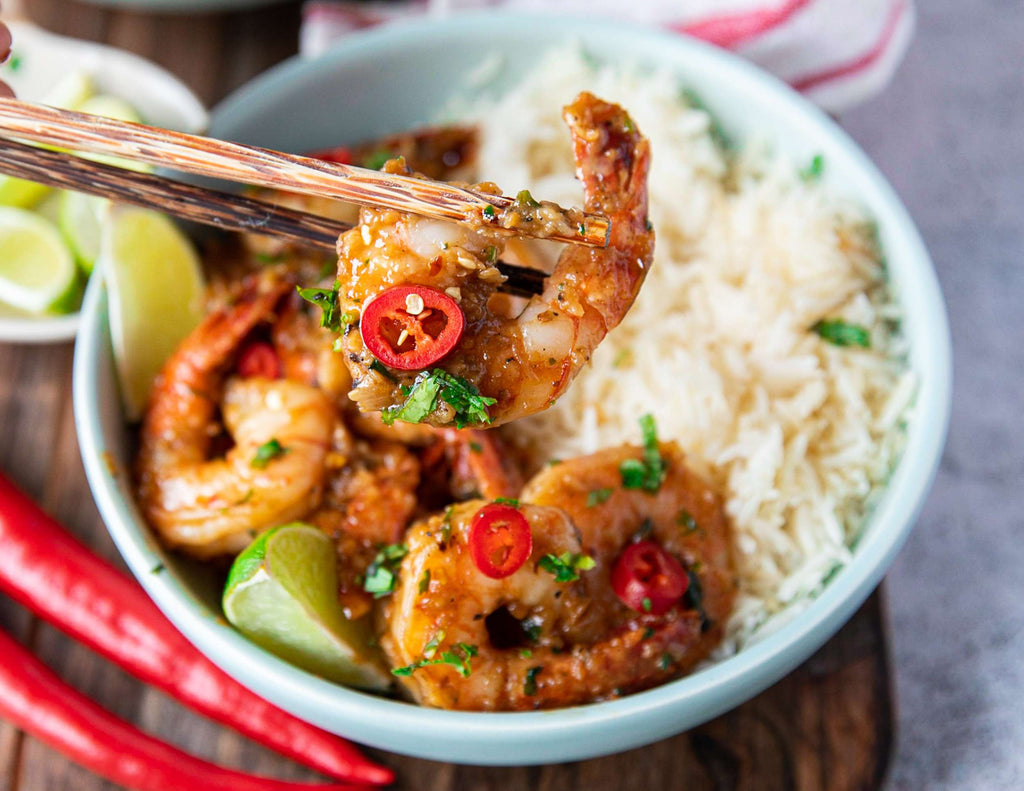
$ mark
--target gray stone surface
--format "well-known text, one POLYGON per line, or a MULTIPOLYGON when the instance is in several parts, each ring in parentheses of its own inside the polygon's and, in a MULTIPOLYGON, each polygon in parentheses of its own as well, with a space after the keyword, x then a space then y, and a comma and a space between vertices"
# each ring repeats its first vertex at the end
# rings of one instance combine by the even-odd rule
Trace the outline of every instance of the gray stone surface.
POLYGON ((952 426, 938 477, 918 525, 888 578, 899 711, 898 736, 888 781, 888 789, 1024 790, 1024 430, 1024 142, 1024 4, 1019 0, 918 0, 919 27, 909 55, 890 88, 881 97, 843 116, 844 125, 887 174, 916 219, 933 256, 946 297, 952 325, 956 371, 952 426))

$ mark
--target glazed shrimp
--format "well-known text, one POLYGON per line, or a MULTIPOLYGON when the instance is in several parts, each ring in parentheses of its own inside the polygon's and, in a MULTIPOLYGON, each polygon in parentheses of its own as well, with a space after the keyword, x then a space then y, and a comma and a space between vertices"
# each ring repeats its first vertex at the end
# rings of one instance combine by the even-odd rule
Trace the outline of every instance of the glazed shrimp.
MULTIPOLYGON (((650 148, 625 111, 583 92, 563 113, 572 136, 578 175, 584 186, 584 209, 606 215, 613 221, 608 247, 599 250, 568 244, 540 294, 531 299, 517 316, 501 315, 493 298, 504 277, 494 265, 504 246, 504 237, 485 227, 475 229, 382 210, 363 209, 360 224, 338 240, 341 309, 355 317, 388 288, 401 285, 427 286, 452 298, 464 317, 464 331, 453 348, 425 370, 385 370, 363 342, 367 332, 384 332, 355 322, 344 331, 344 346, 354 383, 350 396, 363 411, 382 411, 399 419, 442 426, 500 424, 546 409, 563 393, 607 333, 620 322, 636 297, 652 261, 654 238, 647 219, 647 176, 650 148), (440 371, 462 395, 477 398, 475 411, 469 412, 436 381, 440 371), (416 402, 417 410, 402 408, 416 402)), ((403 322, 421 322, 413 333, 399 334, 387 340, 399 353, 414 349, 423 333, 441 332, 427 324, 442 321, 414 301, 408 303, 403 322)), ((526 217, 534 204, 528 193, 520 197, 526 217)), ((484 184, 479 190, 497 192, 496 186, 484 184)))
POLYGON ((520 509, 530 524, 534 543, 531 558, 508 578, 492 579, 475 567, 467 547, 469 527, 482 501, 467 502, 410 529, 398 588, 386 614, 382 645, 393 665, 416 668, 402 680, 418 702, 446 708, 500 710, 565 706, 593 701, 652 686, 692 668, 717 643, 733 597, 727 528, 716 497, 683 463, 683 456, 672 443, 660 448, 670 470, 657 493, 622 489, 619 467, 624 458, 641 458, 640 449, 623 447, 557 465, 534 478, 524 489, 520 509), (689 569, 690 593, 660 616, 632 610, 617 599, 610 582, 610 571, 623 549, 638 535, 648 532, 689 569), (574 581, 559 583, 539 562, 545 555, 588 555, 595 563, 574 581), (470 675, 460 674, 458 664, 422 664, 445 653, 468 662, 470 675), (590 492, 611 491, 604 503, 594 504, 590 492))
POLYGON ((335 420, 333 405, 319 390, 295 382, 257 378, 224 380, 245 337, 272 316, 275 307, 292 285, 270 278, 249 281, 235 302, 210 314, 181 344, 158 377, 143 421, 136 471, 140 504, 149 522, 167 544, 201 558, 240 551, 260 530, 301 517, 319 502, 324 478, 324 462, 335 420), (218 408, 234 445, 223 456, 211 457, 218 408))
MULTIPOLYGON (((630 446, 611 448, 545 468, 527 483, 521 495, 523 501, 565 509, 580 532, 582 549, 595 560, 595 567, 583 576, 593 605, 582 628, 590 634, 600 634, 629 618, 631 611, 617 598, 610 581, 612 567, 626 545, 635 540, 653 540, 680 561, 690 577, 690 602, 698 606, 683 614, 698 613, 701 629, 687 645, 677 645, 662 658, 661 679, 649 679, 653 683, 692 669, 720 640, 735 594, 729 526, 719 499, 709 484, 685 465, 685 456, 675 442, 659 444, 660 456, 668 470, 656 492, 623 488, 620 467, 626 459, 643 459, 642 449, 630 446), (608 499, 596 504, 594 492, 608 499)), ((663 618, 674 617, 671 610, 663 618)))

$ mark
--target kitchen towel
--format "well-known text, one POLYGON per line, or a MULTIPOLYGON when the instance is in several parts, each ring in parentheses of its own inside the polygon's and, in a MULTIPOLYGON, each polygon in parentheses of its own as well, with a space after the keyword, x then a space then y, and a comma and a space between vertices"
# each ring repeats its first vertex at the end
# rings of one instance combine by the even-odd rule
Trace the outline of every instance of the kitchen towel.
POLYGON ((696 37, 733 51, 775 74, 829 112, 839 112, 874 96, 887 85, 904 54, 913 32, 915 15, 912 0, 680 0, 438 0, 408 0, 367 2, 312 0, 304 6, 300 45, 302 55, 315 56, 352 31, 418 15, 437 16, 487 8, 622 19, 696 37))

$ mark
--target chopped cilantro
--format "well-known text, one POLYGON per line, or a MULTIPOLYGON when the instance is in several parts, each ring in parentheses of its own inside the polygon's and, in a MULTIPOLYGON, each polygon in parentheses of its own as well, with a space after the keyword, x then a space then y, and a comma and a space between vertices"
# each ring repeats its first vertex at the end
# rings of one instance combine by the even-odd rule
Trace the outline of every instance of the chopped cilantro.
POLYGON ((532 617, 528 617, 521 622, 521 627, 526 637, 532 642, 536 643, 540 637, 542 631, 542 627, 539 619, 532 617))
POLYGON ((21 67, 23 63, 23 60, 21 56, 12 54, 8 63, 9 67, 12 72, 18 71, 21 67))
POLYGON ((823 319, 811 327, 812 331, 816 333, 824 340, 834 345, 843 347, 854 346, 865 348, 870 348, 871 344, 869 331, 863 326, 848 323, 840 319, 830 320, 823 319))
POLYGON ((659 668, 662 670, 667 670, 673 664, 674 660, 671 654, 665 651, 659 661, 659 668))
POLYGON ((526 673, 526 677, 524 683, 524 694, 530 696, 535 695, 537 691, 536 677, 542 670, 544 666, 535 666, 528 669, 526 673))
POLYGON ((633 540, 638 542, 648 539, 654 530, 654 524, 653 520, 649 518, 645 518, 634 535, 633 540))
POLYGON ((397 420, 413 423, 421 423, 436 409, 439 399, 455 410, 453 422, 459 429, 467 425, 486 424, 492 422, 486 408, 496 403, 495 399, 482 396, 474 385, 462 378, 448 373, 441 369, 430 369, 419 374, 408 392, 404 403, 384 409, 382 415, 383 422, 389 426, 397 420))
POLYGON ((549 553, 544 555, 538 563, 538 567, 555 575, 555 582, 559 583, 579 580, 579 572, 594 568, 595 562, 593 558, 588 555, 570 553, 566 552, 559 556, 549 553))
POLYGON ((657 492, 667 473, 666 465, 659 452, 655 421, 652 415, 646 413, 640 419, 644 448, 644 460, 626 459, 620 464, 620 471, 623 487, 629 489, 643 489, 650 492, 657 492))
POLYGON ((579 223, 577 228, 578 232, 581 236, 585 236, 586 234, 586 228, 585 224, 581 223, 579 223))
POLYGON ((604 503, 610 498, 613 493, 613 489, 609 488, 601 488, 589 492, 587 497, 586 504, 588 508, 591 508, 604 503))
POLYGON ((625 132, 630 133, 635 132, 635 126, 633 121, 631 117, 626 113, 623 120, 623 127, 625 132))
POLYGON ((684 528, 685 535, 691 533, 697 530, 698 526, 696 521, 689 511, 684 508, 679 511, 676 520, 676 524, 684 528))
POLYGON ((375 359, 369 364, 369 369, 378 372, 386 378, 393 382, 397 382, 397 379, 379 360, 375 359))
POLYGON ((813 181, 818 179, 822 175, 824 166, 824 159, 823 155, 819 153, 814 156, 806 168, 800 169, 800 177, 805 181, 813 181))
POLYGON ((528 648, 524 648, 520 650, 519 655, 522 658, 528 658, 532 657, 532 650, 528 648))
POLYGON ((419 594, 425 594, 429 588, 431 576, 430 570, 426 569, 419 583, 418 590, 419 594))
POLYGON ((641 602, 642 608, 647 613, 651 612, 652 606, 652 600, 648 597, 644 597, 641 602))
POLYGON ((493 503, 498 504, 503 504, 512 506, 514 508, 518 508, 520 504, 519 500, 514 498, 507 498, 501 497, 493 499, 493 503))
POLYGON ((472 671, 471 666, 471 658, 478 654, 477 646, 464 643, 457 643, 452 650, 443 652, 438 656, 434 656, 445 633, 440 632, 424 647, 424 658, 407 666, 393 669, 391 674, 401 677, 408 677, 416 670, 427 665, 448 664, 456 668, 462 677, 469 677, 472 671))
POLYGON ((361 167, 374 170, 379 170, 393 157, 392 153, 386 150, 378 150, 364 157, 360 165, 361 167))
POLYGON ((262 252, 255 253, 256 260, 260 263, 265 264, 272 264, 282 262, 285 258, 284 253, 278 253, 274 254, 262 252))
POLYGON ((488 204, 482 211, 483 217, 489 220, 492 220, 496 218, 496 208, 492 205, 488 204))
POLYGON ((542 204, 535 200, 529 190, 525 189, 519 192, 516 197, 516 203, 522 205, 533 207, 538 207, 542 204))
POLYGON ((272 460, 281 456, 287 453, 288 449, 281 445, 277 438, 272 438, 258 447, 254 456, 250 463, 251 467, 258 469, 265 469, 272 460))
POLYGON ((450 540, 452 527, 451 522, 454 506, 449 506, 442 517, 441 544, 446 546, 450 540))
POLYGON ((385 545, 378 553, 366 571, 363 588, 367 592, 374 594, 374 598, 380 598, 392 592, 397 582, 396 568, 408 552, 408 548, 401 544, 385 545))
POLYGON ((557 458, 553 458, 547 461, 546 467, 553 467, 558 465, 562 463, 562 460, 557 458))
POLYGON ((643 637, 642 635, 642 640, 645 641, 649 639, 654 636, 655 632, 654 628, 650 627, 647 627, 644 632, 643 637))
POLYGON ((353 314, 339 311, 338 296, 340 288, 340 281, 336 281, 331 289, 298 287, 297 291, 302 298, 320 307, 322 312, 320 326, 336 332, 340 331, 342 327, 354 322, 357 317, 353 314))
POLYGON ((485 248, 484 252, 485 256, 490 263, 494 263, 497 261, 498 251, 497 247, 493 245, 490 245, 485 248))
POLYGON ((472 453, 479 454, 483 453, 483 448, 481 444, 476 442, 470 442, 469 447, 472 453))

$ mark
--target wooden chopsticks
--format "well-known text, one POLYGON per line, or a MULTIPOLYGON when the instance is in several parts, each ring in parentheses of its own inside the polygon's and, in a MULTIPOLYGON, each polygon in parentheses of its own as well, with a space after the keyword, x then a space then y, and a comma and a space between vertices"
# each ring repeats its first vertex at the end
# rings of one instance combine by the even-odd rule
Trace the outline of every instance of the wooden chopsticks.
MULTIPOLYGON (((352 226, 339 221, 241 196, 200 187, 151 174, 132 171, 0 138, 0 173, 26 179, 50 186, 82 192, 160 211, 187 220, 229 231, 258 233, 278 237, 294 243, 334 250, 339 236, 352 226)), ((496 264, 507 278, 500 290, 527 297, 541 291, 544 277, 543 272, 500 261, 496 264)))
POLYGON ((511 235, 555 240, 598 247, 607 245, 610 224, 607 218, 547 202, 538 204, 527 195, 517 198, 488 195, 444 183, 397 175, 152 127, 2 98, 0 102, 0 136, 78 151, 96 153, 214 178, 337 199, 365 205, 386 207, 434 218, 504 230, 511 235))

